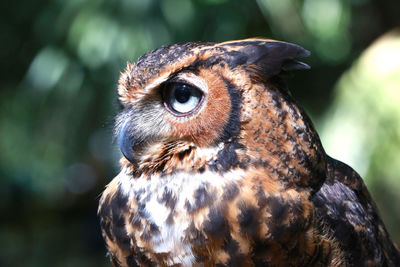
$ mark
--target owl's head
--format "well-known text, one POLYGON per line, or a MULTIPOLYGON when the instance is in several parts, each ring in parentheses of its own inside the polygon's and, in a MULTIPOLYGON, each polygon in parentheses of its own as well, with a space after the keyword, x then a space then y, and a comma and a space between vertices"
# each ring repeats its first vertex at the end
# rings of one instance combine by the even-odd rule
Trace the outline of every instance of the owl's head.
POLYGON ((195 170, 207 168, 225 169, 246 164, 263 164, 264 159, 272 162, 286 160, 288 165, 294 164, 290 159, 291 155, 302 157, 302 161, 313 156, 299 151, 309 150, 320 145, 312 126, 292 99, 279 77, 284 72, 297 69, 305 69, 309 66, 294 58, 310 55, 308 51, 297 45, 289 43, 262 39, 248 39, 221 43, 181 43, 162 47, 146 54, 133 64, 129 64, 120 77, 118 90, 119 100, 124 108, 117 118, 116 131, 119 146, 124 156, 122 163, 136 170, 157 169, 164 171, 181 168, 195 170))

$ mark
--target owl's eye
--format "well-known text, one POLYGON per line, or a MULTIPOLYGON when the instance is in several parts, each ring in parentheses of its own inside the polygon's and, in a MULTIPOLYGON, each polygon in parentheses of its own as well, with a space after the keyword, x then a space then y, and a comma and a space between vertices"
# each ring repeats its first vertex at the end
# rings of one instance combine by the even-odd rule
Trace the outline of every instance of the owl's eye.
POLYGON ((179 116, 186 115, 190 113, 196 109, 203 98, 203 94, 200 90, 193 86, 187 84, 181 83, 167 83, 164 88, 163 94, 164 96, 164 103, 167 108, 175 115, 179 116))

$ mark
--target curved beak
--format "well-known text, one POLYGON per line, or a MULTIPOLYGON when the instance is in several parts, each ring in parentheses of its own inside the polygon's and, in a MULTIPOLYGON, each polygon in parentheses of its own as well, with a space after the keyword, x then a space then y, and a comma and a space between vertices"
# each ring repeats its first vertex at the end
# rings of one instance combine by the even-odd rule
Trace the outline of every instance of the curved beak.
POLYGON ((131 128, 130 121, 129 119, 125 119, 121 125, 119 130, 118 133, 118 139, 117 137, 119 147, 124 157, 128 160, 133 164, 136 164, 135 157, 134 159, 133 152, 134 141, 135 142, 133 135, 133 132, 131 128))

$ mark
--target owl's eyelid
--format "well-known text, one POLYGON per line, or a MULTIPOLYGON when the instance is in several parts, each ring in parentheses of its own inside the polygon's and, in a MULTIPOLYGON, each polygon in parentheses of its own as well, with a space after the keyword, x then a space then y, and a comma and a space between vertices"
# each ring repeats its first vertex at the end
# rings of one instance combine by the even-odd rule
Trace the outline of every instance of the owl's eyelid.
POLYGON ((163 83, 165 84, 181 84, 186 85, 197 88, 197 86, 185 80, 178 77, 175 77, 171 79, 166 81, 166 82, 163 83))
POLYGON ((185 84, 189 86, 193 87, 201 91, 205 97, 208 93, 208 88, 207 84, 203 78, 194 74, 190 72, 181 72, 167 80, 164 84, 171 83, 178 83, 185 84))
POLYGON ((174 77, 164 82, 164 86, 170 84, 180 84, 185 85, 196 88, 204 94, 205 93, 202 89, 190 82, 180 77, 174 77))

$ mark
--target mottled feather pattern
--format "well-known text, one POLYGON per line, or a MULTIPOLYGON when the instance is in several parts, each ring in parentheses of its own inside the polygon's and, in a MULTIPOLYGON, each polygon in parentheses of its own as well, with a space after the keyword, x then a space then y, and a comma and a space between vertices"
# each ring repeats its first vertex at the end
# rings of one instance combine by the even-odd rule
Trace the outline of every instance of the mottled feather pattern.
POLYGON ((108 185, 101 198, 99 208, 100 223, 113 266, 400 266, 399 251, 390 239, 362 179, 349 167, 328 157, 310 120, 291 96, 282 79, 282 75, 287 71, 309 68, 306 64, 299 62, 296 57, 308 56, 309 52, 294 44, 262 39, 248 39, 221 43, 181 43, 164 47, 151 51, 126 68, 119 79, 118 94, 122 109, 116 120, 116 134, 122 153, 120 174, 108 185), (183 107, 184 112, 174 109, 183 107))

